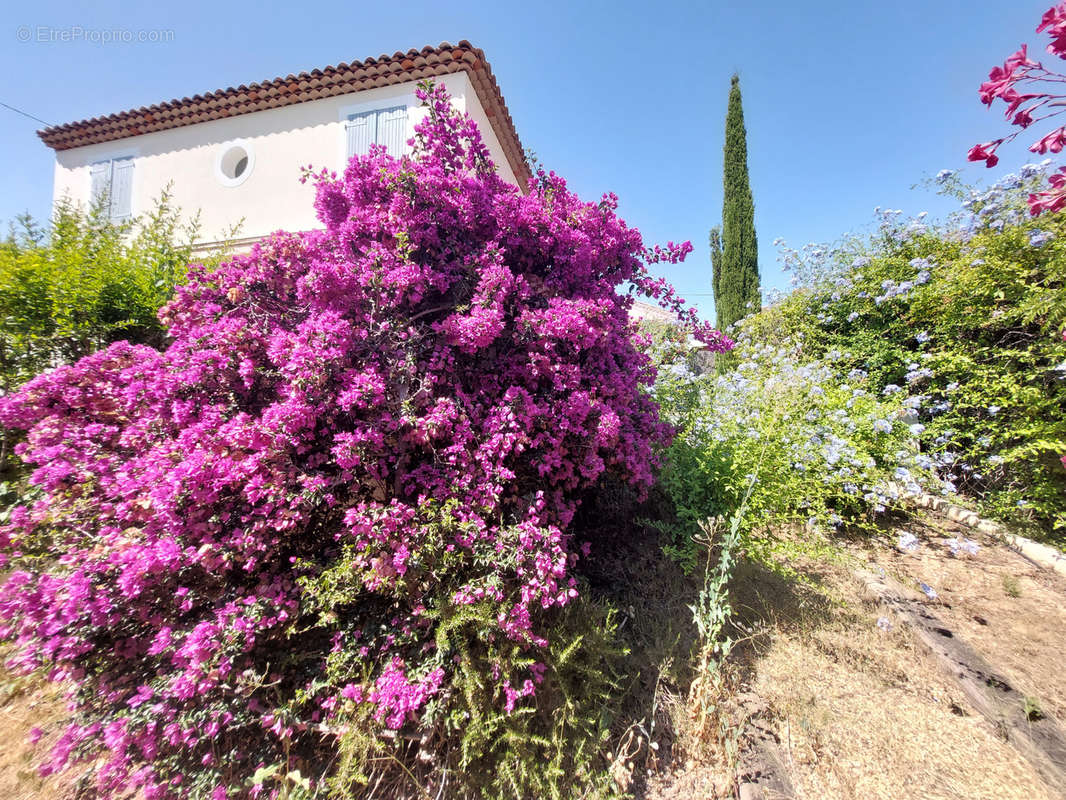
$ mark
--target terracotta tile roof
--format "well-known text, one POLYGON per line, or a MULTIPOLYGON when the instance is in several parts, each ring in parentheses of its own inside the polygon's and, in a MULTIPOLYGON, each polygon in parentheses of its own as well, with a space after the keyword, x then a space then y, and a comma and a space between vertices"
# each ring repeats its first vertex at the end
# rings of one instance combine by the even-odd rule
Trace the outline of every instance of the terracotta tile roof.
POLYGON ((105 116, 49 127, 38 131, 38 136, 53 150, 63 150, 309 101, 463 71, 467 73, 514 174, 523 190, 530 173, 519 138, 501 92, 482 50, 462 39, 456 46, 445 42, 438 46, 346 63, 257 83, 228 88, 105 116))

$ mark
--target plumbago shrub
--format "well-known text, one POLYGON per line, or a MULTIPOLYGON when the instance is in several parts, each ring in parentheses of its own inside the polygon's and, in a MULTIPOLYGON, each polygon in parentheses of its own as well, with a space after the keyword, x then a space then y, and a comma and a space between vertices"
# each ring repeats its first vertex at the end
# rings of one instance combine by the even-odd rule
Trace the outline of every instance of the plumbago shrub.
MULTIPOLYGON (((643 260, 680 259, 689 246, 645 250, 639 234, 615 216, 615 198, 582 204, 556 175, 540 173, 527 197, 497 176, 473 121, 456 115, 443 88, 420 87, 429 114, 418 127, 414 156, 395 159, 379 148, 350 162, 343 175, 311 174, 322 231, 275 236, 213 271, 196 266, 160 315, 172 343, 163 351, 124 342, 36 378, 0 403, 0 423, 27 432, 18 452, 32 466, 42 500, 16 511, 0 536, 11 570, 0 592, 0 619, 18 649, 13 665, 70 680, 76 717, 54 748, 46 772, 81 764, 86 795, 200 798, 353 793, 362 782, 401 763, 407 791, 494 796, 568 796, 568 787, 592 782, 609 678, 592 642, 609 651, 610 615, 587 604, 578 616, 567 611, 578 591, 574 567, 582 549, 567 530, 580 493, 609 472, 642 491, 671 432, 646 390, 655 369, 630 341, 626 299, 615 288, 633 282, 675 306, 681 301, 647 275, 643 260)), ((704 327, 699 333, 719 351, 730 341, 704 327)))
POLYGON ((801 252, 786 251, 786 264, 796 271, 800 289, 782 302, 776 311, 791 329, 803 332, 819 353, 846 348, 856 356, 878 395, 909 393, 920 398, 918 436, 924 453, 932 458, 945 481, 944 489, 976 498, 990 514, 1033 526, 1033 532, 1061 539, 1066 529, 1066 473, 1059 458, 1066 449, 1066 347, 1061 334, 1066 323, 1066 229, 1062 213, 1047 212, 1034 221, 1027 211, 1029 196, 1040 187, 1051 162, 1028 165, 984 191, 963 187, 948 169, 937 176, 945 191, 959 198, 963 207, 944 224, 932 226, 923 219, 903 220, 898 212, 882 212, 879 230, 868 242, 852 238, 835 247, 811 246, 801 252))
POLYGON ((701 526, 710 516, 731 518, 741 510, 738 533, 742 545, 755 557, 770 563, 783 541, 774 534, 782 526, 799 522, 812 531, 863 527, 877 514, 896 507, 934 481, 931 460, 918 451, 916 435, 921 426, 911 417, 922 398, 901 390, 885 394, 863 367, 861 356, 841 349, 828 350, 800 331, 789 331, 789 319, 774 306, 741 321, 732 360, 737 365, 725 373, 693 374, 681 333, 670 348, 668 340, 656 339, 651 352, 660 364, 654 389, 664 416, 678 431, 665 456, 660 478, 676 509, 676 518, 661 525, 672 536, 671 551, 685 566, 694 567, 700 552, 696 543, 701 526))

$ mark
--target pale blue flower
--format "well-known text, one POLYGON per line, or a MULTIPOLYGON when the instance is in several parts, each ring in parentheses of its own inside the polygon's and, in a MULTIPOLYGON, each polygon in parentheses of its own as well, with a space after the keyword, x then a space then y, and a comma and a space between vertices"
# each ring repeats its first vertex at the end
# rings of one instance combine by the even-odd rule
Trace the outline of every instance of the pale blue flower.
POLYGON ((911 364, 905 377, 909 383, 916 383, 926 379, 932 378, 934 374, 932 370, 928 368, 919 368, 917 364, 911 364))
POLYGON ((1054 234, 1050 232, 1046 232, 1038 229, 1033 229, 1028 232, 1030 246, 1035 247, 1041 247, 1047 242, 1054 238, 1054 234))
POLYGON ((996 185, 1001 188, 1009 190, 1014 189, 1021 185, 1021 177, 1013 173, 1008 173, 999 180, 996 185))
POLYGON ((950 550, 953 556, 957 557, 960 551, 969 555, 976 556, 979 550, 979 546, 974 540, 967 538, 960 539, 959 537, 954 537, 945 541, 945 543, 950 550))
POLYGON ((901 532, 899 535, 897 545, 898 549, 904 552, 916 552, 920 544, 918 538, 913 534, 909 532, 901 532))

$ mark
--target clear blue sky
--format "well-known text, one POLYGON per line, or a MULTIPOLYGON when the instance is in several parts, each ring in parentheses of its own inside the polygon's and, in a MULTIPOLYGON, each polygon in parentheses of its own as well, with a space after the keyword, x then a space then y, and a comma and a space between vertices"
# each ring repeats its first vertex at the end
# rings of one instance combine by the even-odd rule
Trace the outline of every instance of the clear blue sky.
MULTIPOLYGON (((1008 130, 1000 115, 979 105, 976 86, 1023 41, 1040 41, 1032 31, 1051 0, 899 0, 893 3, 846 0, 768 0, 762 3, 610 0, 530 3, 480 2, 211 3, 194 0, 164 4, 46 2, 11 4, 0 27, 0 100, 56 124, 378 54, 465 38, 486 51, 523 141, 588 200, 610 190, 620 195, 622 215, 652 242, 691 239, 696 249, 685 264, 662 271, 687 297, 711 314, 707 232, 721 217, 721 167, 725 109, 731 73, 741 76, 764 286, 785 286, 773 240, 780 236, 796 247, 810 241, 829 241, 869 225, 875 205, 936 214, 946 209, 944 201, 912 185, 946 167, 963 167, 968 146, 1008 130), (38 42, 37 27, 174 31, 164 43, 38 42), (34 31, 29 43, 18 40, 22 25, 34 31)), ((53 154, 34 135, 39 124, 0 107, 3 180, 0 221, 23 211, 47 217, 51 199, 53 154)), ((1020 139, 994 171, 971 165, 963 174, 975 178, 996 177, 1028 160, 1020 139)))

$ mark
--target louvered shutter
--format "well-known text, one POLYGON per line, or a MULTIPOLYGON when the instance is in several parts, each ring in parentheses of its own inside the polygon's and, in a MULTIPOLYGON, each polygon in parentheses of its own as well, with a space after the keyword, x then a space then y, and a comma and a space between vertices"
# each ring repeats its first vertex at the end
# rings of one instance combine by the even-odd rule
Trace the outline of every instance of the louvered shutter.
POLYGON ((407 111, 406 106, 399 106, 391 108, 384 109, 377 112, 377 143, 385 146, 388 153, 395 157, 400 157, 406 152, 407 126, 407 111))
MULTIPOLYGON (((93 206, 100 202, 101 197, 110 196, 111 172, 112 163, 108 161, 93 163, 90 168, 91 178, 91 192, 90 201, 93 206)), ((107 208, 104 208, 105 216, 109 213, 107 208)))
POLYGON ((347 158, 349 159, 356 155, 366 155, 369 151, 370 145, 376 141, 376 124, 377 116, 375 112, 365 112, 357 114, 350 115, 346 124, 347 158))
POLYGON ((134 162, 132 158, 123 158, 112 161, 112 173, 110 207, 110 216, 113 221, 123 221, 129 219, 132 215, 132 186, 134 162))

